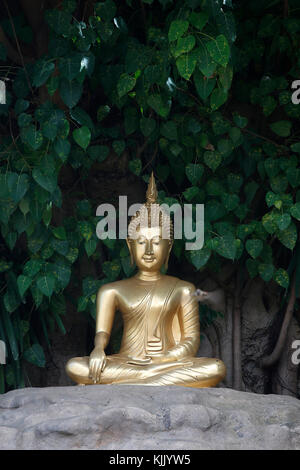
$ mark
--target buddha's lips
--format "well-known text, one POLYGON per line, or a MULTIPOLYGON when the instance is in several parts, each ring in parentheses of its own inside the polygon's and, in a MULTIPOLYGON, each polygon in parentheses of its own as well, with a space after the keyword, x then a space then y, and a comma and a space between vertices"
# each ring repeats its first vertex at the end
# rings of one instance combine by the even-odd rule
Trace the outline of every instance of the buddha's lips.
POLYGON ((151 262, 155 260, 155 258, 149 258, 143 257, 142 259, 146 262, 151 262))

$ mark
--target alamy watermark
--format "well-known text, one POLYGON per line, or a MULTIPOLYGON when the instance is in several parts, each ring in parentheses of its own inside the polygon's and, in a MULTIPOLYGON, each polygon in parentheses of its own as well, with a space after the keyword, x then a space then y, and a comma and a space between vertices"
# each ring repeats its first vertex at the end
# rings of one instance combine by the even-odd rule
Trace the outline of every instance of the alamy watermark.
POLYGON ((6 104, 6 89, 5 82, 1 80, 0 81, 0 104, 6 104))
POLYGON ((6 364, 6 345, 4 341, 0 340, 0 364, 6 364))
MULTIPOLYGON (((173 212, 173 233, 174 239, 180 239, 184 238, 189 241, 185 243, 186 250, 198 250, 202 248, 204 243, 204 204, 182 204, 174 203, 173 205, 161 204, 150 205, 150 211, 151 217, 141 217, 140 222, 141 227, 157 227, 157 212, 159 211, 163 214, 167 214, 167 218, 173 212)), ((116 208, 111 203, 106 203, 99 205, 96 211, 96 216, 102 216, 102 218, 98 223, 96 229, 97 237, 102 240, 107 238, 112 239, 117 239, 117 218, 118 220, 118 239, 126 239, 128 235, 128 216, 134 216, 139 209, 143 206, 145 211, 146 207, 141 203, 133 204, 128 208, 127 201, 127 196, 119 196, 118 218, 116 208)), ((169 224, 162 224, 162 238, 169 238, 169 224)), ((130 234, 130 238, 138 239, 139 233, 135 230, 130 234)))
POLYGON ((291 357, 291 360, 294 365, 299 365, 300 363, 300 340, 294 340, 291 347, 293 348, 291 349, 295 349, 291 357))
POLYGON ((295 90, 292 94, 291 99, 293 104, 298 105, 300 102, 300 80, 294 80, 291 85, 291 87, 294 91, 295 90))

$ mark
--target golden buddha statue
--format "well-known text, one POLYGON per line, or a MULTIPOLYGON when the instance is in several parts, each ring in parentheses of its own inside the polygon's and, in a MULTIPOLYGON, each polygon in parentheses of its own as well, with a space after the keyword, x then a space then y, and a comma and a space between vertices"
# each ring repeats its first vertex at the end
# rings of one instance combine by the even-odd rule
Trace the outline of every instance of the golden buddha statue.
POLYGON ((97 301, 95 347, 89 356, 70 359, 66 366, 66 372, 72 380, 81 385, 96 384, 172 385, 179 385, 191 387, 209 387, 217 385, 225 376, 227 368, 220 359, 201 357, 195 357, 200 344, 199 301, 205 301, 209 293, 201 292, 200 298, 195 295, 196 290, 193 284, 174 277, 162 274, 161 269, 164 263, 166 269, 173 242, 173 226, 169 215, 156 203, 157 192, 152 172, 146 196, 147 200, 132 218, 129 224, 127 242, 132 262, 136 263, 139 272, 130 278, 105 284, 98 290, 97 301), (109 341, 116 309, 122 313, 124 328, 120 352, 106 357, 105 349, 109 341), (167 232, 169 238, 161 236, 167 232))

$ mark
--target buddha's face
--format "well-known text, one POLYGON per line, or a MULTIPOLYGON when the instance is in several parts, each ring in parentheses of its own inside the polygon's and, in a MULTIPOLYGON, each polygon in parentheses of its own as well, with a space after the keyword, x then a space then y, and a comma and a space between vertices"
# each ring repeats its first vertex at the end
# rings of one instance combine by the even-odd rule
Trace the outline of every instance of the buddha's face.
POLYGON ((138 268, 144 271, 159 271, 162 266, 168 258, 172 245, 168 239, 162 239, 162 231, 161 227, 143 227, 137 229, 137 239, 133 240, 129 243, 127 239, 128 247, 138 268))

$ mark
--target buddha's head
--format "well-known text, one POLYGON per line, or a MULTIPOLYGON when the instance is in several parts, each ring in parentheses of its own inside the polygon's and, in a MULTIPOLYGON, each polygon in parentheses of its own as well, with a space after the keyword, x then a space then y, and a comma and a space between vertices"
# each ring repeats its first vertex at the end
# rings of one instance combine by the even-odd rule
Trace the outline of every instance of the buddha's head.
POLYGON ((157 198, 157 192, 154 177, 152 172, 150 179, 146 195, 146 201, 131 219, 128 228, 128 234, 127 243, 130 253, 131 259, 131 263, 135 262, 139 270, 152 272, 159 271, 163 264, 167 270, 169 257, 173 242, 173 226, 169 214, 162 210, 161 206, 156 202, 157 198))

